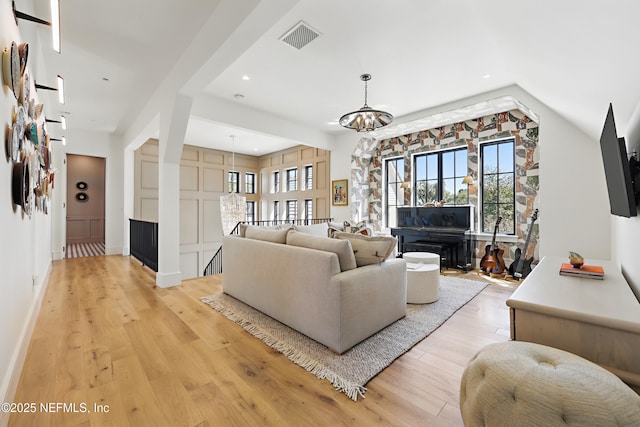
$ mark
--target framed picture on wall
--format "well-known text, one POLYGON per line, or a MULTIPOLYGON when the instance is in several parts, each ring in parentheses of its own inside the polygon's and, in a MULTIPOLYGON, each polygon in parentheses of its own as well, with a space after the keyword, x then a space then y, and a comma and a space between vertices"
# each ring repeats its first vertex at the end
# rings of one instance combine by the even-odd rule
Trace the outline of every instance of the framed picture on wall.
POLYGON ((348 206, 348 182, 346 178, 341 180, 333 180, 331 185, 332 197, 332 206, 348 206))

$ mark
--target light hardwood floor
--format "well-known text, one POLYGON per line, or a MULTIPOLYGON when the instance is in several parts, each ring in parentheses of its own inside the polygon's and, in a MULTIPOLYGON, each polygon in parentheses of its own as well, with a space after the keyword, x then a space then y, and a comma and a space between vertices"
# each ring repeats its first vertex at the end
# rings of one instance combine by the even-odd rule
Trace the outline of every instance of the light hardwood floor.
MULTIPOLYGON (((38 405, 37 413, 11 415, 9 426, 211 426, 282 425, 337 426, 341 425, 446 426, 462 425, 458 404, 459 382, 466 363, 475 352, 488 343, 509 340, 509 315, 505 302, 515 287, 498 280, 489 286, 438 329, 369 382, 366 398, 355 402, 291 362, 200 301, 200 297, 221 291, 221 276, 214 276, 186 281, 180 286, 164 289, 154 287, 154 274, 132 258, 117 256, 99 256, 55 261, 14 402, 32 402, 38 405), (61 406, 56 413, 40 411, 41 404, 74 403, 77 413, 61 406)), ((461 277, 481 278, 472 272, 461 277)))

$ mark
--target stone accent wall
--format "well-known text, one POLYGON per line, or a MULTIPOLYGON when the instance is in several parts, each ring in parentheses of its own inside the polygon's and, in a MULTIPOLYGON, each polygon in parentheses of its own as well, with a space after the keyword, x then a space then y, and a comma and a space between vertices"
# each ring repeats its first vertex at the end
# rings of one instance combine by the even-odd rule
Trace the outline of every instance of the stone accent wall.
MULTIPOLYGON (((373 225, 376 230, 381 230, 383 210, 383 163, 386 158, 405 157, 405 181, 412 181, 411 172, 411 155, 418 153, 466 146, 468 150, 468 174, 473 176, 477 185, 479 166, 478 162, 479 146, 481 142, 511 137, 515 137, 516 192, 515 203, 517 244, 500 244, 505 251, 505 259, 512 259, 515 249, 524 245, 539 186, 538 124, 519 109, 515 109, 498 113, 378 141, 370 139, 361 140, 352 156, 352 199, 362 214, 358 219, 364 219, 373 225)), ((469 203, 476 209, 476 230, 478 230, 478 194, 476 186, 471 186, 469 203)), ((528 252, 530 256, 536 252, 538 231, 535 223, 528 252)), ((483 255, 485 246, 480 242, 477 249, 483 255)), ((411 195, 407 193, 405 203, 411 205, 411 195)))

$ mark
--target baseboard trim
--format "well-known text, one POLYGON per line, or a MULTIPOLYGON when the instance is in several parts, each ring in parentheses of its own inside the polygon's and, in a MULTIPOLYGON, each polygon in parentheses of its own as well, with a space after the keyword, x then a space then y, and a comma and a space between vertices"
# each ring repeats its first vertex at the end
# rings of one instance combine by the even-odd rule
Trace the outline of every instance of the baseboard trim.
POLYGON ((112 247, 106 247, 105 250, 105 255, 121 255, 123 251, 122 247, 119 247, 116 246, 112 247))
MULTIPOLYGON (((49 281, 52 265, 51 260, 47 266, 46 271, 41 280, 34 288, 36 293, 36 297, 30 309, 29 314, 20 334, 20 344, 14 352, 8 370, 10 374, 0 390, 0 396, 2 396, 2 402, 13 402, 14 400, 22 371, 35 326, 49 281)), ((10 413, 0 411, 0 426, 5 426, 8 424, 10 413)))
POLYGON ((156 273, 156 285, 162 288, 166 288, 178 285, 180 285, 182 281, 182 276, 181 272, 177 272, 173 273, 156 273))

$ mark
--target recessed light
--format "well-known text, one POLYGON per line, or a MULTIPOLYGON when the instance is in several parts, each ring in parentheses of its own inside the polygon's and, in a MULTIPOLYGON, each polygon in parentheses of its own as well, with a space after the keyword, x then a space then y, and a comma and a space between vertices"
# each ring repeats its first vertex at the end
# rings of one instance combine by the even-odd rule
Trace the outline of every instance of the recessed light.
POLYGON ((481 78, 485 79, 489 79, 491 76, 490 74, 486 74, 481 78))
POLYGON ((239 94, 234 94, 234 98, 237 100, 242 100, 244 97, 244 95, 237 93, 239 94))
POLYGON ((243 75, 242 77, 242 81, 243 80, 247 81, 251 79, 250 78, 248 75, 243 75))

